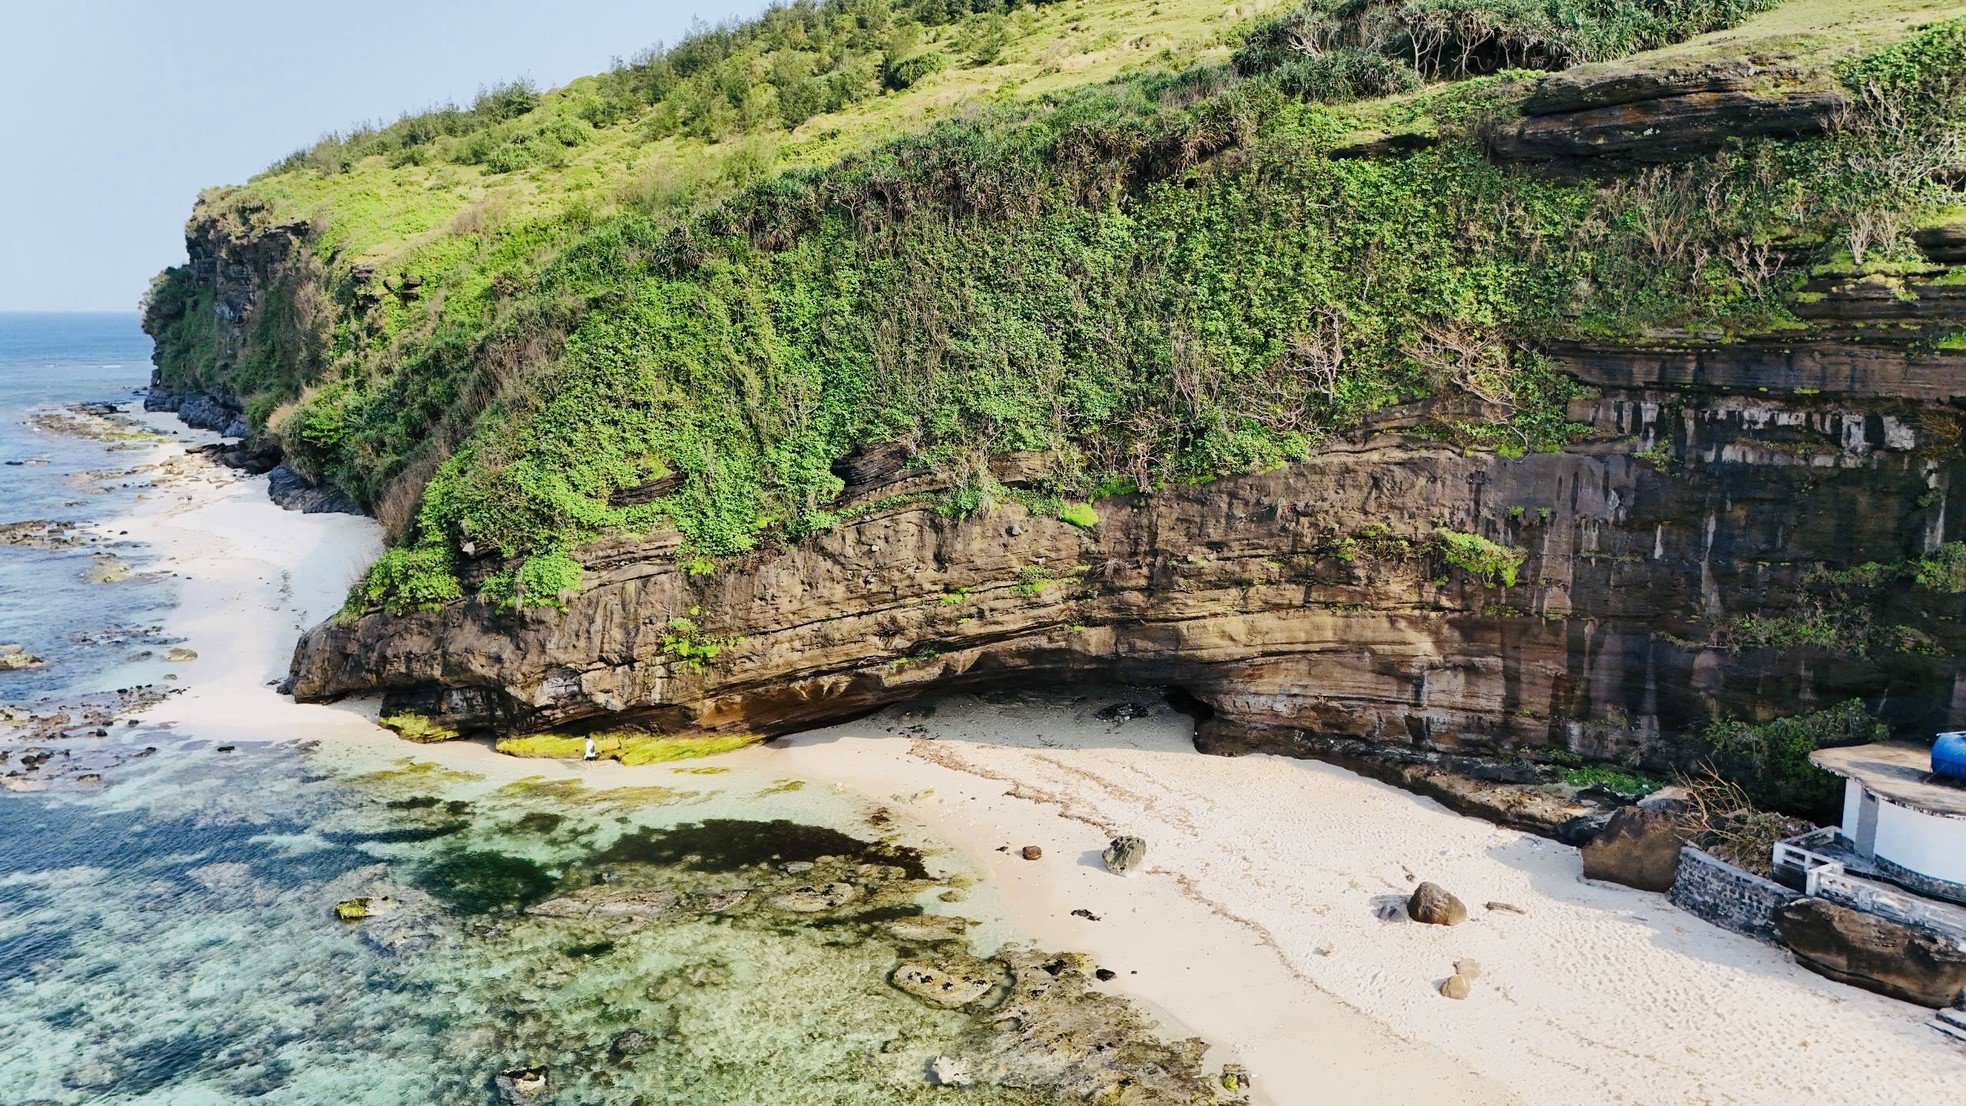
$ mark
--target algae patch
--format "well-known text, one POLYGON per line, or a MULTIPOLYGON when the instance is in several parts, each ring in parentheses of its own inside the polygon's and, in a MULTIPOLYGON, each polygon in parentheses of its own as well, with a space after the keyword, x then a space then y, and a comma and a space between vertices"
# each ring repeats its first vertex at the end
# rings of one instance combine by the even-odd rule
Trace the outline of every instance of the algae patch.
POLYGON ((629 766, 663 763, 712 756, 730 752, 761 742, 765 738, 759 734, 658 734, 624 730, 614 730, 589 735, 539 734, 502 738, 495 744, 497 751, 511 756, 577 760, 584 757, 586 744, 590 738, 594 742, 596 758, 614 760, 629 766))

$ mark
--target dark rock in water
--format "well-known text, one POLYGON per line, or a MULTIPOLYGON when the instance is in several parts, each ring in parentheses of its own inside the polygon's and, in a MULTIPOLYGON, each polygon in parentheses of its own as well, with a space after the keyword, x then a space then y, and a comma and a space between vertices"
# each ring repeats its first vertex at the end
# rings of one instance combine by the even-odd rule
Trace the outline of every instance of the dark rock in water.
POLYGON ((1966 949, 1933 933, 1819 899, 1803 898, 1782 906, 1775 918, 1776 933, 1804 967, 1835 980, 1923 1006, 1942 1008, 1966 999, 1966 949))
POLYGON ((1130 835, 1123 835, 1112 839, 1102 855, 1106 868, 1115 874, 1128 875, 1138 870, 1139 866, 1144 863, 1147 847, 1144 839, 1130 835))
POLYGON ((269 471, 269 497, 285 509, 307 514, 328 513, 365 514, 360 505, 339 489, 318 485, 295 472, 288 465, 282 464, 269 471))
POLYGON ((1408 900, 1407 909, 1408 916, 1414 920, 1422 923, 1448 926, 1457 925, 1467 920, 1468 914, 1465 905, 1454 895, 1433 882, 1423 882, 1415 888, 1408 900))
POLYGON ((1612 815, 1603 830, 1581 848, 1583 874, 1590 879, 1605 880, 1649 891, 1664 892, 1672 887, 1678 868, 1681 847, 1692 841, 1699 831, 1679 800, 1670 799, 1622 808, 1612 815))
POLYGON ((97 416, 107 416, 119 413, 119 409, 115 404, 105 403, 84 403, 75 406, 74 410, 80 413, 97 416))
POLYGON ((544 1066, 512 1069, 498 1074, 494 1079, 494 1087, 501 1102, 510 1106, 519 1106, 544 1102, 549 1090, 549 1072, 544 1066))

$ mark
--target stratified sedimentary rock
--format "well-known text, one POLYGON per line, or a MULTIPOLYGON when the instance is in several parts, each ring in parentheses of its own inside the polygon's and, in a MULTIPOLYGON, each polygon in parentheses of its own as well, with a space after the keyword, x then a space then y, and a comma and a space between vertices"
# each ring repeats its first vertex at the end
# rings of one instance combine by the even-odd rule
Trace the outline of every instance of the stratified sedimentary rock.
POLYGON ((1802 965, 1833 979, 1924 1006, 1937 1008, 1959 1003, 1966 994, 1966 949, 1939 934, 1908 926, 1874 914, 1860 912, 1820 899, 1804 898, 1783 907, 1776 916, 1776 932, 1802 965))

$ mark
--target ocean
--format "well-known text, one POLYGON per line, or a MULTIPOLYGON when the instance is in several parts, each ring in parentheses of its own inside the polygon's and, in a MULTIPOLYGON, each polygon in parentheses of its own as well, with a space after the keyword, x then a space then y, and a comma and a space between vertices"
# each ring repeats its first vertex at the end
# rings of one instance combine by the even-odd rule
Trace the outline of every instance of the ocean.
MULTIPOLYGON (((10 1103, 478 1104, 499 1100, 498 1073, 542 1067, 548 1089, 523 1101, 602 1104, 831 1104, 947 1101, 926 1075, 935 1057, 996 1040, 972 1015, 903 995, 888 979, 905 958, 964 954, 971 874, 945 850, 855 796, 742 767, 680 764, 654 782, 600 790, 483 749, 432 751, 385 736, 346 744, 284 740, 274 716, 262 741, 227 744, 139 714, 75 726, 76 705, 138 683, 196 678, 197 669, 168 661, 173 579, 129 536, 87 530, 155 492, 141 464, 161 440, 131 425, 75 412, 76 404, 132 404, 147 375, 147 343, 131 315, 0 315, 0 578, 0 644, 17 644, 47 663, 0 674, 0 921, 0 1100, 10 1103), (24 769, 38 757, 87 759, 104 767, 47 782, 24 769)), ((981 1085, 962 1094, 972 1104, 1054 1101, 1044 1089, 981 1085)))

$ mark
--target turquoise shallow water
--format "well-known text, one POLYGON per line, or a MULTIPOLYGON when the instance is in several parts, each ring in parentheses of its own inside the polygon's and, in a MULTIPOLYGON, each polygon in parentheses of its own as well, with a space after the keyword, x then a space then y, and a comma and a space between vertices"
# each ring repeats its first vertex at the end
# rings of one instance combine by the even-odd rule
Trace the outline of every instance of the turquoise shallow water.
MULTIPOLYGON (((949 1101, 927 1078, 935 1056, 1000 1057, 1004 1034, 986 1019, 911 998, 888 983, 898 963, 967 954, 968 879, 949 854, 856 798, 796 782, 691 765, 652 774, 661 784, 609 791, 529 775, 536 766, 488 755, 461 758, 486 774, 436 766, 425 749, 382 737, 318 747, 268 738, 231 747, 143 718, 57 738, 21 738, 0 713, 1 770, 13 771, 38 743, 105 767, 99 782, 71 773, 50 791, 0 791, 0 1103, 486 1104, 499 1071, 539 1065, 551 1074, 547 1101, 571 1104, 859 1104, 949 1101), (363 903, 368 918, 338 918, 341 903, 363 903)), ((0 520, 89 522, 118 514, 144 481, 121 479, 136 456, 120 442, 50 433, 39 415, 81 402, 128 402, 147 370, 131 316, 0 316, 0 462, 0 511, 0 520)), ((171 579, 145 574, 146 550, 112 535, 109 550, 137 570, 122 583, 88 583, 102 545, 0 544, 0 642, 21 642, 50 665, 0 674, 0 704, 40 711, 133 676, 164 643, 143 638, 174 601, 171 579)), ((1056 1035, 1095 1055, 1131 1016, 1107 998, 1056 1035)), ((963 1102, 988 1106, 1058 1100, 1011 1064, 1012 1076, 960 1092, 963 1102)))
MULTIPOLYGON (((104 442, 48 432, 32 424, 33 417, 80 403, 131 403, 148 378, 150 345, 133 314, 0 314, 0 524, 37 520, 80 523, 112 515, 131 493, 112 480, 92 479, 92 474, 115 470, 127 461, 129 451, 104 442)), ((93 553, 115 546, 61 548, 0 544, 0 643, 17 643, 53 663, 42 669, 0 673, 0 702, 23 702, 49 692, 157 676, 162 671, 131 670, 127 659, 173 597, 169 581, 138 580, 111 590, 86 583, 93 553)))
MULTIPOLYGON (((465 773, 266 743, 221 752, 196 739, 141 728, 108 739, 157 747, 97 791, 0 796, 0 1081, 9 1102, 304 1103, 485 1102, 496 1071, 546 1064, 565 1103, 820 1103, 929 1101, 925 1064, 961 1042, 969 1019, 904 997, 884 982, 899 957, 928 947, 895 939, 888 929, 936 904, 948 882, 929 877, 937 862, 882 836, 850 802, 744 778, 676 773, 675 787, 602 793, 539 780, 485 781, 465 773), (594 889, 685 903, 656 917, 542 918, 522 908, 594 889), (785 892, 833 879, 852 880, 859 895, 847 908, 803 915, 773 905, 785 892), (333 906, 361 894, 394 909, 362 923, 336 921, 333 906), (743 902, 705 912, 741 889, 743 902)), ((970 1093, 984 1102, 1038 1101, 1010 1091, 970 1093)))

